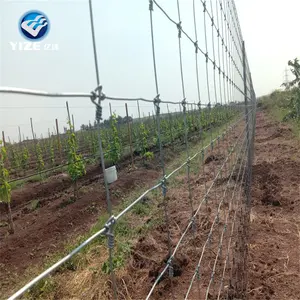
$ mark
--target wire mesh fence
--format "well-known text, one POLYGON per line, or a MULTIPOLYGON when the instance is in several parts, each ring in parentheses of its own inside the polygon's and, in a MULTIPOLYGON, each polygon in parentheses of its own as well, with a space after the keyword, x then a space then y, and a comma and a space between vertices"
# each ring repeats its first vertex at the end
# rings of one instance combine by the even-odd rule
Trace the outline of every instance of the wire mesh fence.
MULTIPOLYGON (((50 97, 89 97, 96 107, 96 118, 99 154, 102 170, 105 170, 105 164, 101 123, 103 105, 109 101, 136 101, 152 103, 155 114, 151 119, 160 157, 161 177, 156 185, 146 191, 116 215, 110 200, 110 190, 104 171, 104 181, 110 217, 103 228, 59 261, 15 293, 8 299, 17 299, 93 241, 103 235, 107 237, 109 257, 107 265, 111 280, 108 298, 120 299, 126 298, 115 263, 115 248, 119 235, 115 234, 120 220, 138 205, 145 205, 145 198, 155 191, 161 193, 156 202, 150 205, 159 207, 162 215, 161 234, 165 236, 159 251, 145 253, 154 261, 149 267, 154 270, 144 278, 146 272, 141 265, 131 283, 135 289, 135 299, 246 299, 247 279, 247 252, 249 213, 251 202, 252 163, 255 126, 256 98, 236 8, 233 0, 192 1, 189 5, 192 13, 192 23, 193 34, 185 29, 185 20, 181 8, 183 1, 177 0, 176 7, 169 11, 169 6, 161 1, 150 0, 148 4, 151 48, 152 52, 154 88, 153 99, 142 98, 117 97, 105 94, 105 86, 101 85, 96 47, 92 3, 89 1, 97 86, 94 91, 81 93, 54 93, 14 88, 0 87, 0 93, 12 93, 50 97), (157 46, 161 41, 156 39, 155 19, 164 17, 174 30, 174 37, 178 43, 178 48, 169 50, 178 52, 178 75, 180 79, 181 93, 177 99, 165 99, 161 93, 162 80, 156 54, 157 46), (164 104, 177 106, 183 125, 179 133, 185 146, 185 159, 170 169, 165 160, 165 130, 170 137, 170 144, 175 143, 171 132, 163 123, 165 119, 160 110, 164 104), (189 97, 186 87, 189 83, 190 71, 184 68, 186 55, 194 56, 195 96, 189 97), (196 129, 197 143, 192 146, 189 131, 190 116, 196 129), (189 52, 183 51, 183 45, 188 45, 189 52), (222 122, 216 122, 219 117, 222 122)), ((166 117, 170 119, 171 128, 179 125, 174 120, 178 114, 173 112, 166 117)))

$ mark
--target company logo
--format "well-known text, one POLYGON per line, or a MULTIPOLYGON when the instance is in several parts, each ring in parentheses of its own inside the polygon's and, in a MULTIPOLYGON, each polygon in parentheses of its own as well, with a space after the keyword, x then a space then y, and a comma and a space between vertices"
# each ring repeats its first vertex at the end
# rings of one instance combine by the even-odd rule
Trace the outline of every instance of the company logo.
POLYGON ((50 27, 50 23, 48 17, 43 13, 39 11, 29 11, 22 16, 19 22, 19 28, 22 35, 27 39, 31 41, 38 41, 44 38, 48 34, 50 27))

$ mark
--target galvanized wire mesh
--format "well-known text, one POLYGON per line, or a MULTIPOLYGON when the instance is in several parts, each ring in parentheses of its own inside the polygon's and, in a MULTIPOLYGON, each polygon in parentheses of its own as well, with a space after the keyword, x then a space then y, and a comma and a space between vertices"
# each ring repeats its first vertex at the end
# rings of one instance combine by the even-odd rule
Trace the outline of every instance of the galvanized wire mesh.
MULTIPOLYGON (((255 126, 256 98, 234 0, 202 0, 191 3, 194 28, 194 37, 185 30, 181 12, 181 1, 177 0, 177 18, 171 16, 164 6, 162 1, 149 0, 150 33, 155 86, 152 99, 141 98, 115 97, 104 94, 105 87, 101 85, 96 47, 92 3, 89 1, 97 86, 91 93, 52 93, 14 88, 0 87, 0 93, 9 93, 46 96, 51 97, 89 97, 96 107, 96 118, 98 125, 102 117, 102 106, 104 101, 140 101, 154 103, 157 136, 159 147, 162 176, 157 184, 147 190, 116 216, 113 215, 108 184, 104 173, 104 180, 110 218, 102 229, 76 248, 68 255, 34 279, 8 299, 16 299, 42 279, 47 276, 86 246, 101 235, 106 235, 108 239, 112 294, 113 299, 121 297, 114 270, 113 262, 115 241, 114 228, 118 221, 150 193, 161 188, 164 218, 167 238, 167 260, 158 273, 145 298, 188 299, 244 299, 247 286, 247 248, 249 213, 251 202, 252 163, 255 126), (163 84, 156 58, 156 47, 154 14, 159 14, 174 25, 174 38, 178 38, 178 48, 169 51, 178 51, 178 61, 182 95, 175 99, 162 99, 159 87, 163 84), (179 105, 184 117, 184 128, 183 132, 186 155, 186 160, 167 174, 161 135, 161 103, 179 105), (187 190, 187 205, 190 217, 182 228, 180 237, 173 240, 172 217, 170 207, 168 183, 179 175, 185 169, 186 178, 181 188, 187 190), (183 43, 193 44, 193 52, 189 54, 195 56, 196 98, 188 99, 186 93, 186 73, 182 48, 183 43), (196 101, 199 114, 199 147, 195 153, 191 153, 187 131, 187 111, 189 106, 195 108, 196 101), (186 253, 185 249, 193 243, 193 250, 189 265, 184 269, 185 277, 184 282, 177 278, 174 270, 179 253, 186 253), (214 110, 217 106, 221 109, 225 122, 229 112, 233 112, 235 116, 233 123, 224 122, 226 128, 222 130, 214 124, 214 110), (209 127, 204 129, 200 119, 203 111, 209 119, 209 127), (161 280, 170 281, 170 293, 162 291, 161 280), (200 73, 204 74, 206 84, 205 91, 202 91, 200 73), (191 174, 192 164, 197 171, 197 175, 191 174), (194 189, 198 181, 202 182, 199 189, 194 189), (201 21, 203 25, 201 34, 198 25, 201 21), (201 18, 197 16, 201 4, 201 18), (209 142, 204 138, 204 134, 209 135, 209 142), (202 45, 197 38, 203 37, 202 45), (206 220, 205 227, 202 220, 206 220)), ((98 126, 102 171, 105 165, 101 143, 100 127, 98 126)))

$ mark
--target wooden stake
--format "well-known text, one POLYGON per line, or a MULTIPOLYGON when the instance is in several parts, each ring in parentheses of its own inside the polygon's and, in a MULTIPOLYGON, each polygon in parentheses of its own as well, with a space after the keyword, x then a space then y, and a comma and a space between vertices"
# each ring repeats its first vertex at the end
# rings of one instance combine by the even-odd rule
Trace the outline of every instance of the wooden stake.
POLYGON ((127 118, 128 133, 129 137, 130 147, 131 158, 132 166, 134 166, 133 154, 132 143, 131 129, 131 125, 129 121, 128 110, 127 103, 125 103, 126 114, 127 118))
POLYGON ((66 101, 67 112, 68 114, 68 119, 70 128, 71 130, 71 120, 69 108, 68 101, 66 101))
POLYGON ((138 111, 139 119, 140 121, 141 117, 140 112, 139 100, 137 100, 138 111))
POLYGON ((31 126, 32 136, 35 143, 35 140, 36 138, 33 127, 33 122, 31 117, 30 119, 31 126))
POLYGON ((58 120, 56 119, 55 118, 56 126, 57 137, 58 143, 58 148, 60 155, 60 160, 62 164, 62 155, 61 146, 60 137, 58 124, 58 120))
POLYGON ((2 131, 2 139, 4 147, 6 147, 5 133, 6 132, 2 131))

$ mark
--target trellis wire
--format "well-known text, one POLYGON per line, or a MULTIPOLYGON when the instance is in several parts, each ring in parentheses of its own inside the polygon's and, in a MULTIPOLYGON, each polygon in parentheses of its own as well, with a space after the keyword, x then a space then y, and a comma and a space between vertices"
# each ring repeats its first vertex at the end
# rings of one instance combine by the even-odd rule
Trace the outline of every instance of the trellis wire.
MULTIPOLYGON (((146 196, 152 191, 162 186, 162 181, 160 183, 147 190, 127 207, 116 216, 112 215, 106 223, 104 227, 76 248, 68 255, 46 270, 41 274, 35 278, 22 288, 9 298, 8 300, 16 299, 22 295, 37 283, 45 277, 49 275, 77 253, 97 238, 97 237, 106 233, 108 228, 127 213, 138 203, 146 196)), ((171 178, 174 174, 180 171, 188 163, 186 161, 174 170, 169 174, 165 176, 167 180, 171 178)), ((206 152, 205 151, 209 148, 211 144, 210 143, 199 151, 194 154, 190 159, 192 161, 199 155, 206 152)), ((233 124, 225 131, 221 135, 227 135, 233 128, 237 126, 237 124, 241 122, 243 118, 238 120, 233 124)), ((212 142, 216 142, 218 138, 217 136, 212 142)), ((208 196, 210 189, 206 193, 208 196)), ((166 269, 169 268, 167 264, 166 269)))
MULTIPOLYGON (((77 97, 90 98, 96 107, 96 118, 98 127, 101 168, 104 174, 104 179, 108 209, 110 216, 103 228, 76 248, 69 254, 38 276, 9 298, 9 300, 16 299, 27 291, 38 282, 55 270, 86 246, 101 235, 107 236, 109 252, 109 268, 111 273, 113 297, 117 300, 118 294, 116 280, 113 266, 114 226, 118 220, 126 214, 149 193, 160 188, 162 189, 165 222, 168 238, 168 261, 152 285, 146 299, 151 297, 164 274, 169 270, 169 276, 172 298, 175 299, 175 292, 173 284, 173 272, 172 261, 183 244, 185 238, 195 223, 195 219, 204 204, 208 205, 208 198, 215 188, 216 208, 216 214, 205 241, 185 296, 186 300, 192 289, 193 283, 198 276, 207 246, 211 246, 211 238, 215 227, 219 220, 222 205, 225 201, 229 186, 238 163, 242 160, 238 172, 238 179, 242 169, 242 184, 235 183, 228 210, 225 214, 225 223, 219 237, 213 267, 208 286, 205 293, 205 299, 209 298, 209 291, 213 284, 217 265, 226 236, 230 210, 235 197, 235 192, 239 188, 237 203, 244 208, 243 197, 245 193, 247 207, 245 211, 245 221, 248 216, 251 199, 250 194, 250 188, 252 176, 251 164, 253 159, 253 138, 255 130, 255 120, 256 100, 242 36, 235 5, 233 0, 215 0, 215 15, 212 0, 210 0, 210 13, 206 0, 200 0, 203 7, 205 50, 201 49, 197 40, 198 35, 195 4, 193 0, 193 9, 195 40, 183 29, 181 17, 179 0, 177 0, 178 23, 174 21, 156 0, 149 0, 152 56, 154 72, 155 94, 153 99, 108 96, 103 93, 104 89, 101 85, 97 57, 92 1, 89 0, 89 4, 97 87, 89 93, 50 93, 42 91, 5 87, 0 87, 0 93, 18 94, 51 97, 77 97), (100 122, 102 118, 102 103, 107 100, 116 101, 142 101, 154 104, 162 177, 159 182, 141 195, 116 216, 112 214, 109 190, 105 174, 105 164, 103 156, 100 122), (179 61, 182 95, 181 101, 173 101, 162 99, 159 93, 159 84, 155 50, 155 39, 153 21, 154 4, 169 21, 175 25, 178 32, 179 61), (160 117, 160 103, 178 105, 183 110, 184 124, 184 141, 186 148, 186 160, 178 167, 174 169, 167 175, 164 157, 164 149, 161 138, 160 117), (170 221, 167 197, 167 181, 176 174, 186 166, 188 193, 191 212, 191 217, 175 246, 171 246, 170 221), (199 115, 199 134, 201 141, 201 148, 191 157, 187 134, 187 106, 194 110, 195 104, 194 99, 186 99, 185 85, 183 67, 182 42, 182 35, 195 46, 196 83, 199 115), (243 106, 235 105, 236 108, 241 108, 245 110, 243 117, 225 129, 220 135, 219 127, 217 137, 213 139, 212 107, 220 101, 222 108, 224 103, 225 110, 234 108, 229 104, 235 101, 235 91, 245 100, 243 106), (213 153, 215 145, 225 138, 229 140, 234 139, 233 132, 236 127, 239 133, 230 150, 217 170, 213 162, 213 179, 211 185, 207 187, 204 163, 205 154, 213 153), (193 205, 194 196, 191 191, 191 183, 190 164, 197 156, 201 156, 202 165, 199 169, 199 174, 202 170, 205 179, 204 183, 205 193, 201 198, 195 212, 193 205), (201 103, 199 80, 199 53, 203 55, 205 66, 207 97, 207 104, 201 103), (208 144, 204 147, 203 128, 201 122, 201 107, 207 108, 210 138, 208 144), (228 163, 231 171, 223 191, 223 195, 217 203, 217 180, 221 177, 228 163), (208 54, 207 16, 211 23, 213 56, 208 54), (211 92, 209 76, 209 66, 212 67, 214 96, 211 92), (219 73, 219 96, 217 89, 216 71, 219 73), (231 159, 236 149, 238 153, 233 164, 231 159), (242 186, 245 178, 246 186, 244 192, 242 186), (239 86, 238 80, 243 81, 243 87, 239 86), (244 120, 244 125, 240 131, 239 126, 244 120), (214 42, 217 35, 217 48, 214 42), (238 67, 241 62, 243 71, 238 67), (213 96, 216 103, 211 102, 213 96)), ((232 249, 231 245, 236 223, 236 210, 232 222, 231 233, 228 239, 226 257, 223 269, 217 297, 220 299, 224 286, 224 282, 232 249)), ((200 288, 201 278, 197 278, 198 297, 200 297, 200 288)), ((246 235, 242 242, 246 243, 247 235, 247 229, 243 228, 246 235)), ((246 263, 245 251, 243 263, 246 263)), ((230 274, 229 281, 234 275, 230 274)))
MULTIPOLYGON (((220 175, 221 171, 224 167, 225 164, 230 157, 230 155, 228 155, 224 161, 224 162, 220 168, 211 185, 208 189, 205 195, 200 202, 200 203, 195 213, 193 214, 192 219, 188 224, 185 229, 174 249, 165 269, 159 274, 148 295, 146 299, 149 299, 153 292, 155 287, 158 283, 166 271, 170 266, 171 262, 179 248, 185 236, 192 225, 193 224, 193 220, 197 215, 199 211, 207 196, 213 188, 215 184, 216 181, 220 175)), ((209 236, 204 245, 204 250, 209 238, 209 236)), ((244 129, 242 133, 239 138, 243 136, 245 129, 244 129)), ((213 229, 213 226, 215 222, 214 222, 211 228, 210 233, 213 229)), ((238 140, 235 145, 235 148, 238 144, 238 140)))

